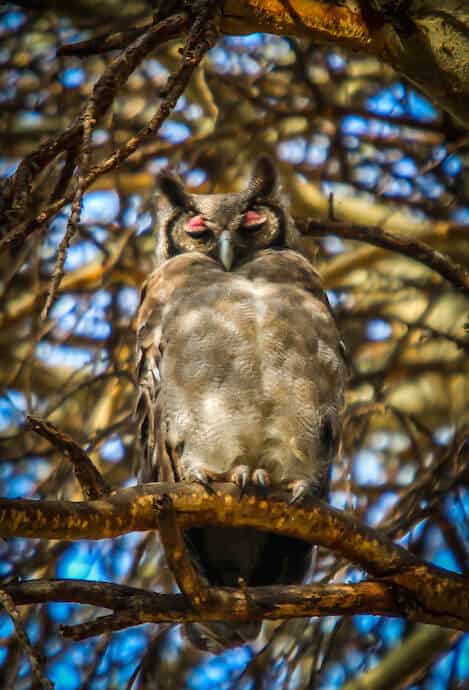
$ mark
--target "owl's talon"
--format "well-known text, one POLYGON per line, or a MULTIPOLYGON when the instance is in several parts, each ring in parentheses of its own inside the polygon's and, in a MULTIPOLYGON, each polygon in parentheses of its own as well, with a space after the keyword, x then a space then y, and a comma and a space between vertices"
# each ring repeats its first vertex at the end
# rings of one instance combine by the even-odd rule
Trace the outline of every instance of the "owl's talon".
POLYGON ((198 470, 192 470, 189 479, 194 482, 202 485, 209 495, 213 495, 216 493, 212 486, 211 487, 210 481, 206 475, 202 472, 198 470))
POLYGON ((240 493, 241 497, 242 497, 248 484, 249 476, 249 470, 248 466, 244 465, 239 465, 231 472, 230 476, 230 480, 237 485, 240 489, 240 493))
POLYGON ((289 505, 300 503, 310 492, 310 484, 305 480, 297 480, 289 484, 289 487, 292 491, 292 495, 289 501, 289 505))
POLYGON ((270 486, 271 483, 269 475, 265 469, 259 468, 254 471, 252 477, 252 482, 264 488, 270 486))

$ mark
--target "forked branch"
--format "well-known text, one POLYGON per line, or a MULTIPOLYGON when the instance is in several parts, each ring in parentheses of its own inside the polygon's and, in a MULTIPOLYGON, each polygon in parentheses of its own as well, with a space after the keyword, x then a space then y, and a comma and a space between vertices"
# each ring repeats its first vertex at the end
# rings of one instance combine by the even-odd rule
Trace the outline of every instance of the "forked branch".
MULTIPOLYGON (((422 620, 419 616, 415 617, 412 605, 405 604, 405 598, 396 587, 388 583, 370 580, 354 584, 318 584, 301 586, 244 588, 239 590, 224 588, 210 588, 210 601, 195 609, 184 594, 161 594, 116 584, 75 580, 38 580, 6 585, 5 590, 17 606, 53 601, 72 602, 111 609, 113 613, 82 624, 62 627, 63 634, 76 640, 144 623, 180 623, 223 620, 237 622, 256 619, 280 619, 329 615, 352 615, 364 613, 391 616, 407 616, 412 620, 422 620)), ((436 620, 429 614, 426 621, 436 620)))

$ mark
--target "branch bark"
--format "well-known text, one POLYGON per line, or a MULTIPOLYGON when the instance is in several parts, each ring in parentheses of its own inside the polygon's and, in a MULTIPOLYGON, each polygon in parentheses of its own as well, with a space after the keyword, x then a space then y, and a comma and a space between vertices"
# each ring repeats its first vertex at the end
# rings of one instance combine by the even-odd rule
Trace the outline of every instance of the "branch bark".
POLYGON ((465 4, 459 0, 446 0, 444 8, 434 0, 411 0, 405 3, 382 2, 382 10, 378 9, 381 3, 363 0, 359 3, 346 2, 339 4, 324 0, 227 0, 224 5, 222 30, 227 33, 249 33, 257 31, 306 38, 316 41, 336 44, 375 55, 389 64, 425 93, 434 102, 449 112, 465 127, 469 127, 469 81, 467 77, 467 56, 469 52, 469 16, 465 4))
POLYGON ((367 613, 390 616, 403 616, 402 599, 396 587, 388 583, 369 580, 354 584, 319 584, 300 586, 243 588, 239 590, 224 588, 210 588, 210 599, 196 609, 184 594, 162 594, 116 584, 78 580, 57 580, 31 581, 6 585, 4 590, 17 606, 58 601, 84 604, 115 610, 114 614, 106 615, 84 624, 73 626, 66 626, 61 630, 68 636, 77 639, 145 623, 180 623, 223 620, 237 622, 256 619, 278 620, 287 618, 332 615, 353 615, 367 613))
POLYGON ((167 562, 174 576, 180 590, 193 608, 198 609, 209 602, 213 594, 210 590, 190 557, 184 538, 184 534, 179 524, 171 499, 168 495, 164 495, 158 503, 160 536, 167 562))
POLYGON ((133 487, 112 492, 109 496, 93 501, 83 502, 0 499, 0 536, 10 537, 15 536, 70 540, 107 538, 130 532, 159 528, 158 501, 164 494, 169 495, 177 515, 178 523, 182 529, 198 526, 237 527, 250 527, 298 538, 328 548, 362 567, 373 576, 401 588, 403 610, 410 612, 417 620, 437 622, 447 627, 469 631, 469 579, 420 560, 376 531, 362 524, 351 516, 318 501, 298 506, 289 506, 287 492, 268 492, 268 499, 249 494, 238 500, 238 489, 230 484, 213 484, 218 493, 208 497, 202 487, 188 483, 172 484, 159 483, 133 487))
POLYGON ((76 478, 80 485, 84 497, 92 500, 104 496, 110 492, 111 488, 94 465, 91 459, 77 443, 68 435, 58 429, 51 423, 37 417, 28 416, 26 421, 29 428, 39 435, 46 439, 70 458, 73 466, 76 478))

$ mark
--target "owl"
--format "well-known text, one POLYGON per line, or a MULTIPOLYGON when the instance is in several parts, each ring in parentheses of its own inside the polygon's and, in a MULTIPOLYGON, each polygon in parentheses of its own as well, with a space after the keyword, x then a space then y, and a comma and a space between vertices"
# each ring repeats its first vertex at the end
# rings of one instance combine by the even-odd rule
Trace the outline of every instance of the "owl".
MULTIPOLYGON (((233 482, 243 491, 271 486, 288 488, 293 503, 308 495, 327 498, 331 466, 340 444, 345 374, 342 346, 335 321, 318 276, 308 259, 307 244, 296 226, 279 191, 276 168, 265 155, 257 161, 246 189, 238 193, 193 195, 187 192, 179 178, 167 171, 160 174, 157 225, 156 267, 143 287, 137 318, 137 374, 139 389, 137 408, 142 449, 141 472, 142 481, 199 482, 209 490, 213 480, 233 482)), ((189 529, 185 535, 193 560, 210 585, 237 586, 241 579, 249 586, 299 583, 304 577, 310 560, 311 546, 302 541, 249 528, 205 528, 189 529)), ((259 623, 231 626, 223 622, 189 627, 190 638, 201 647, 210 648, 210 640, 223 646, 240 644, 258 634, 259 623)))

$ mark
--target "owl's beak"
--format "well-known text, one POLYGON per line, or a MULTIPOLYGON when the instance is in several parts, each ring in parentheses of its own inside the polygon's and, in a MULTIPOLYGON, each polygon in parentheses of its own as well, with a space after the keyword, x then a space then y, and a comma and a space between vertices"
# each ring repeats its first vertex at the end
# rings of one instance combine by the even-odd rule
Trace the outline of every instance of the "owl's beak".
POLYGON ((225 230, 221 234, 219 238, 219 256, 220 260, 226 271, 230 271, 232 267, 234 260, 235 255, 232 235, 229 231, 225 230))

